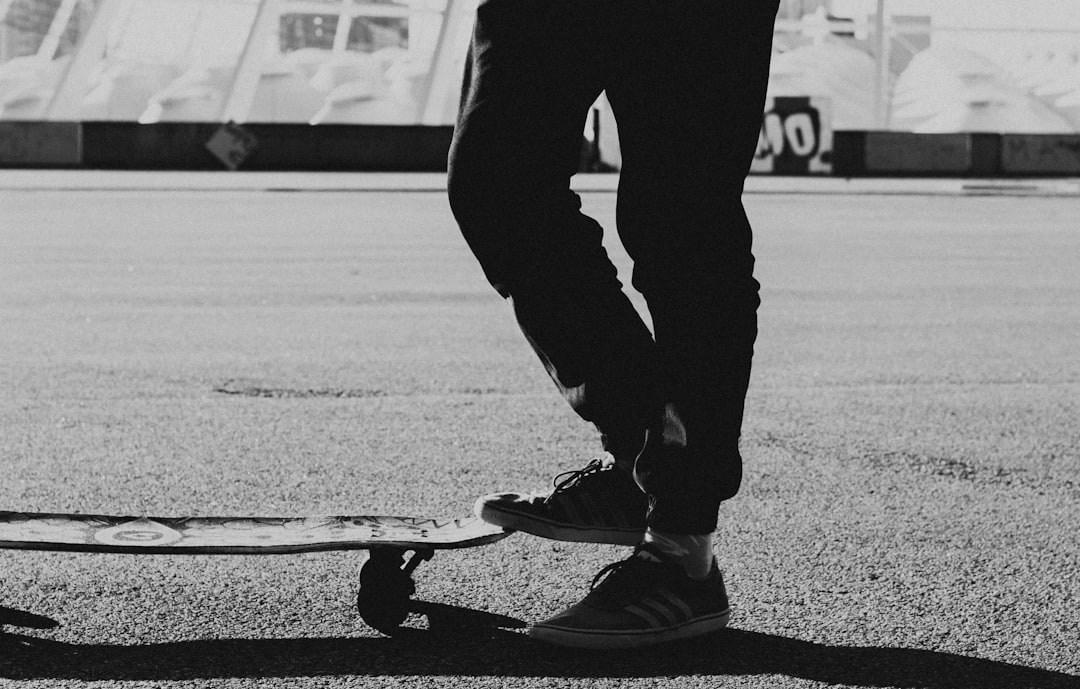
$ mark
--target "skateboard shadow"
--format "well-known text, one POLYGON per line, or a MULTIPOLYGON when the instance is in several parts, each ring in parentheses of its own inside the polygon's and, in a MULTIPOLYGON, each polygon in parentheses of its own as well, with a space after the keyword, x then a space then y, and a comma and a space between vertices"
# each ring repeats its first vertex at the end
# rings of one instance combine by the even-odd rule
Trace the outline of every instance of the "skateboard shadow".
POLYGON ((1000 688, 1076 689, 1080 684, 1078 676, 941 652, 904 648, 833 646, 732 628, 682 645, 670 645, 656 652, 586 652, 549 648, 530 641, 518 630, 525 624, 516 619, 424 602, 418 607, 430 620, 429 630, 407 629, 392 637, 264 639, 213 639, 130 646, 62 644, 36 636, 0 634, 0 678, 18 680, 148 681, 153 682, 218 679, 402 676, 498 676, 528 678, 618 678, 780 676, 838 685, 932 689, 987 689, 1000 688))
POLYGON ((51 629, 59 626, 60 623, 50 618, 19 610, 0 606, 0 633, 3 633, 3 626, 12 626, 33 629, 51 629))

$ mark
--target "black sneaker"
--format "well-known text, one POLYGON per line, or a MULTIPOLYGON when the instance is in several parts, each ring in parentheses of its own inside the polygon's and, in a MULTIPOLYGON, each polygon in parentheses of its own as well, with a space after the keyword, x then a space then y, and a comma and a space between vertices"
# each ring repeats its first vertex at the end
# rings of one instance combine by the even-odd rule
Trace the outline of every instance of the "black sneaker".
POLYGON ((595 459, 581 470, 566 472, 555 477, 553 492, 546 494, 501 493, 482 497, 476 502, 474 512, 485 522, 554 540, 625 545, 635 545, 642 540, 646 527, 647 498, 629 473, 615 467, 614 461, 595 459))
POLYGON ((663 555, 650 546, 642 544, 629 559, 611 564, 596 575, 590 592, 582 601, 550 619, 535 625, 529 630, 529 636, 540 641, 563 646, 596 649, 616 649, 633 648, 691 638, 713 632, 726 626, 730 617, 730 609, 721 572, 715 567, 705 580, 699 581, 691 578, 678 566, 665 561, 663 555))

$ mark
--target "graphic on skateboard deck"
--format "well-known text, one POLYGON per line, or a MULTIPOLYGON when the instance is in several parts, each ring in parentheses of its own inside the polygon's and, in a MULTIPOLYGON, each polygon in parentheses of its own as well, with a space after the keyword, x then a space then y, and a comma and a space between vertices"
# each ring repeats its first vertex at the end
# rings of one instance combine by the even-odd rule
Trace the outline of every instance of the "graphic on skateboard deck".
POLYGON ((0 549, 139 554, 282 554, 344 550, 369 550, 370 556, 361 569, 361 584, 356 604, 363 619, 378 630, 391 633, 405 619, 415 587, 411 574, 421 562, 432 558, 435 550, 472 547, 495 542, 509 535, 508 531, 485 523, 476 518, 429 518, 374 516, 258 517, 178 517, 160 518, 104 515, 35 513, 0 511, 0 549))

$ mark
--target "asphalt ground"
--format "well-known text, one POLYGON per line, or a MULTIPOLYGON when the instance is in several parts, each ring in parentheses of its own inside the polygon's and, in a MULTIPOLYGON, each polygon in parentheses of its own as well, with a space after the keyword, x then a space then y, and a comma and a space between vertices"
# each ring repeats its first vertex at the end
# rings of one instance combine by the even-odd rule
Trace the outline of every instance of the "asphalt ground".
MULTIPOLYGON (((525 626, 578 600, 598 568, 628 553, 616 547, 562 544, 516 535, 487 547, 441 553, 418 570, 416 611, 402 634, 389 638, 364 626, 352 608, 361 553, 263 557, 97 555, 0 551, 0 686, 332 687, 375 686, 512 687, 1080 687, 1080 250, 1076 180, 1032 182, 755 180, 747 194, 763 291, 760 335, 744 430, 746 477, 741 495, 723 507, 716 543, 735 606, 731 628, 693 643, 638 653, 584 653, 544 648, 524 637, 525 626)), ((599 450, 595 434, 566 408, 458 236, 436 177, 7 172, 0 173, 0 500, 2 509, 169 515, 466 514, 477 495, 497 489, 542 490, 557 471, 576 468, 599 450)), ((613 229, 612 177, 580 180, 586 210, 613 229)), ((612 256, 627 275, 630 263, 610 232, 612 256)))

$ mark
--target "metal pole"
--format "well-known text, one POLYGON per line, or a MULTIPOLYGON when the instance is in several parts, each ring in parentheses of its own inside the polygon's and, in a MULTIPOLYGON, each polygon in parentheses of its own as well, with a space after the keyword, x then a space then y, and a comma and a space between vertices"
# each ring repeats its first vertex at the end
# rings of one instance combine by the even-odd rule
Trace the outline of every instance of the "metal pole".
POLYGON ((342 0, 338 16, 333 45, 333 53, 340 53, 346 51, 348 47, 348 41, 354 16, 352 4, 352 0, 342 0))
POLYGON ((465 22, 472 22, 472 16, 466 14, 464 0, 448 0, 444 12, 442 24, 433 55, 422 102, 419 105, 419 123, 427 125, 446 124, 443 120, 443 111, 451 94, 459 90, 461 83, 461 72, 458 61, 463 45, 459 45, 454 41, 465 27, 465 22))
MULTIPOLYGON (((8 54, 10 47, 5 43, 6 31, 0 29, 0 64, 10 58, 8 54)), ((0 0, 0 25, 4 22, 10 9, 14 4, 14 0, 0 0)))
POLYGON ((134 0, 102 0, 95 11, 87 33, 80 38, 77 48, 59 80, 59 84, 46 111, 45 120, 63 120, 78 119, 78 114, 89 85, 90 77, 105 53, 110 29, 114 20, 124 12, 134 0))
POLYGON ((888 62, 887 51, 886 21, 885 17, 886 7, 886 0, 877 0, 877 12, 875 20, 875 56, 877 69, 875 74, 874 91, 875 124, 878 129, 885 129, 887 125, 887 112, 886 93, 890 71, 888 62))
POLYGON ((269 42, 279 27, 280 11, 280 0, 261 0, 244 48, 239 59, 227 96, 221 111, 220 120, 225 122, 229 121, 242 122, 246 121, 254 101, 261 79, 263 64, 269 42))
POLYGON ((38 57, 47 60, 54 59, 61 43, 62 38, 67 29, 72 16, 80 0, 63 0, 55 13, 47 33, 42 42, 37 53, 38 57))

